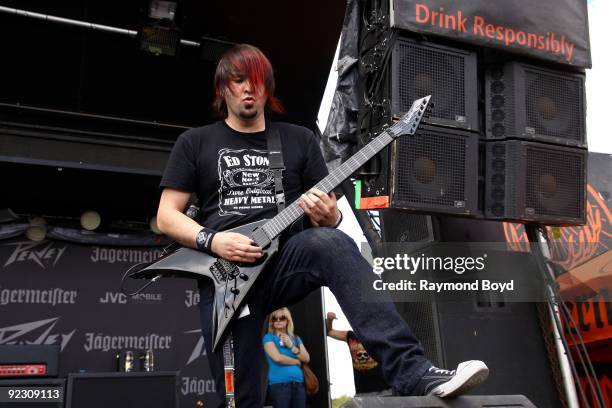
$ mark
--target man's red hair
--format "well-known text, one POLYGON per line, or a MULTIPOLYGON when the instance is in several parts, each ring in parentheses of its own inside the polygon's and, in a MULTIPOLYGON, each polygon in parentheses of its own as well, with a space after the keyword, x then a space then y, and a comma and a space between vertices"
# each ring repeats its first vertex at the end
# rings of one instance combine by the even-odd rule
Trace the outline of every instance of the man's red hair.
POLYGON ((224 54, 218 63, 214 78, 215 98, 213 104, 214 109, 220 116, 227 117, 227 108, 223 94, 227 91, 231 80, 242 77, 248 80, 254 88, 263 87, 265 96, 267 97, 266 108, 273 112, 282 113, 283 109, 281 102, 274 96, 275 84, 273 69, 271 64, 267 58, 259 48, 246 44, 240 44, 233 47, 224 54))

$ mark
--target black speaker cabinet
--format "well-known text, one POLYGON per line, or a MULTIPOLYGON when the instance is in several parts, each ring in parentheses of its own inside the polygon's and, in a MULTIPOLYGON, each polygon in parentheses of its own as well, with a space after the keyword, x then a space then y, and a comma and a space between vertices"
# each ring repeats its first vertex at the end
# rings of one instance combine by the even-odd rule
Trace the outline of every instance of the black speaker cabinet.
POLYGON ((408 111, 414 100, 432 94, 432 101, 435 105, 429 118, 425 119, 426 123, 478 131, 477 62, 475 53, 459 49, 447 47, 400 37, 396 41, 392 55, 390 86, 391 91, 392 113, 399 116, 408 111))
MULTIPOLYGON (((546 348, 546 343, 541 331, 536 304, 504 302, 503 296, 491 296, 486 293, 471 292, 466 294, 464 302, 409 302, 395 303, 398 311, 421 343, 425 351, 425 355, 437 366, 453 370, 462 361, 477 359, 484 361, 490 369, 490 375, 486 382, 469 393, 473 395, 500 395, 519 394, 524 395, 540 407, 561 408, 560 398, 546 348)), ((507 261, 507 268, 517 268, 524 267, 528 260, 521 259, 529 255, 514 253, 507 261)))
POLYGON ((586 118, 585 79, 583 74, 543 68, 518 62, 511 62, 489 67, 486 71, 485 91, 486 101, 486 139, 519 138, 571 146, 586 147, 586 118))
POLYGON ((422 125, 415 135, 401 137, 390 146, 389 173, 388 179, 390 196, 389 201, 390 207, 411 210, 452 214, 469 215, 476 213, 478 209, 478 135, 469 132, 422 125))
POLYGON ((393 209, 380 210, 381 235, 384 242, 419 243, 427 243, 434 240, 434 230, 431 216, 410 213, 405 211, 393 209))
POLYGON ((110 407, 117 408, 177 408, 180 388, 178 372, 133 372, 131 373, 72 373, 68 375, 66 402, 66 408, 106 408, 110 407))
POLYGON ((342 408, 535 408, 537 407, 524 396, 520 395, 492 395, 488 396, 462 396, 446 400, 431 396, 421 397, 357 397, 342 406, 342 408))
POLYGON ((525 222, 535 222, 552 225, 580 225, 585 223, 586 190, 587 176, 587 150, 524 141, 486 142, 485 214, 487 218, 502 219, 525 222))
POLYGON ((55 401, 40 399, 35 402, 16 401, 14 402, 0 402, 0 407, 5 408, 63 408, 65 399, 65 379, 39 378, 41 379, 22 379, 0 380, 0 388, 5 387, 24 389, 32 388, 34 390, 39 390, 43 389, 48 390, 59 390, 60 394, 59 400, 53 400, 55 401))

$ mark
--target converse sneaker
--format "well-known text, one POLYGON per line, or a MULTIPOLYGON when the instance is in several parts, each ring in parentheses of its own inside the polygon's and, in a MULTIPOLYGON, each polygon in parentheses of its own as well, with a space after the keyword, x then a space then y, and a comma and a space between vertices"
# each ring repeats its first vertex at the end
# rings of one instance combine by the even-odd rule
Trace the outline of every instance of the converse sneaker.
POLYGON ((476 360, 471 360, 459 364, 456 370, 448 370, 442 369, 432 366, 423 376, 415 388, 413 395, 434 395, 443 398, 464 394, 482 383, 488 378, 489 371, 484 362, 476 360))

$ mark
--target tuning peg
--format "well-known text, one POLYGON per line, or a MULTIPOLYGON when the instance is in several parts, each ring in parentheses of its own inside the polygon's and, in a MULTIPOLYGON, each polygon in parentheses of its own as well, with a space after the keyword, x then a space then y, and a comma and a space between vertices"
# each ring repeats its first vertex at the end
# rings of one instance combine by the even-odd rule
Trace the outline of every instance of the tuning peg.
POLYGON ((230 287, 230 292, 234 294, 234 295, 238 295, 240 292, 241 291, 237 288, 233 287, 231 289, 230 287))
POLYGON ((430 102, 426 109, 428 111, 432 111, 434 109, 435 105, 435 103, 434 102, 430 102))
POLYGON ((240 273, 239 275, 239 279, 240 277, 243 281, 247 281, 249 280, 249 276, 244 273, 240 273))

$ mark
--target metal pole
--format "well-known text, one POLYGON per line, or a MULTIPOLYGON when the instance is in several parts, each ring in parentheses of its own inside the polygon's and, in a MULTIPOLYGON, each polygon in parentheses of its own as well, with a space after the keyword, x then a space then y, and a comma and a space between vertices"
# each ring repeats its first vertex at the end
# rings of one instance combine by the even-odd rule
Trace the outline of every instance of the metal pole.
POLYGON ((120 122, 141 125, 174 128, 182 130, 186 130, 190 128, 189 126, 153 121, 146 121, 105 115, 91 114, 46 108, 42 108, 34 106, 24 105, 12 103, 4 103, 0 102, 0 108, 7 108, 19 110, 36 112, 70 116, 75 116, 81 118, 86 118, 120 122))
MULTIPOLYGON (((579 408, 580 406, 576 387, 580 387, 578 381, 574 382, 573 375, 569 360, 571 357, 569 349, 566 349, 562 336, 563 336, 556 324, 552 324, 554 340, 560 367, 561 374, 567 401, 569 408, 579 408)), ((532 236, 530 240, 533 239, 536 245, 532 247, 532 251, 539 251, 539 259, 550 259, 550 251, 547 241, 539 227, 528 226, 528 231, 532 236)), ((560 312, 559 307, 555 304, 549 301, 548 308, 552 322, 556 320, 560 322, 560 312)), ((554 279, 549 266, 542 264, 545 269, 544 273, 549 275, 550 279, 554 279)), ((550 291, 552 289, 546 288, 550 291)))
MULTIPOLYGON (((138 35, 138 31, 98 24, 55 16, 38 13, 25 10, 1 6, 0 7, 0 12, 41 20, 47 21, 64 25, 81 27, 99 31, 109 32, 111 33, 127 35, 133 38, 138 35)), ((194 41, 181 39, 180 44, 193 47, 199 47, 201 43, 194 41)))
MULTIPOLYGON (((574 384, 571 369, 569 363, 569 358, 572 358, 565 349, 561 337, 562 335, 554 324, 552 326, 554 340, 559 361, 562 378, 567 401, 570 408, 577 408, 580 406, 575 386, 580 386, 580 384, 574 384)), ((560 312, 558 306, 554 306, 548 305, 551 321, 554 321, 555 317, 559 318, 560 312)))

